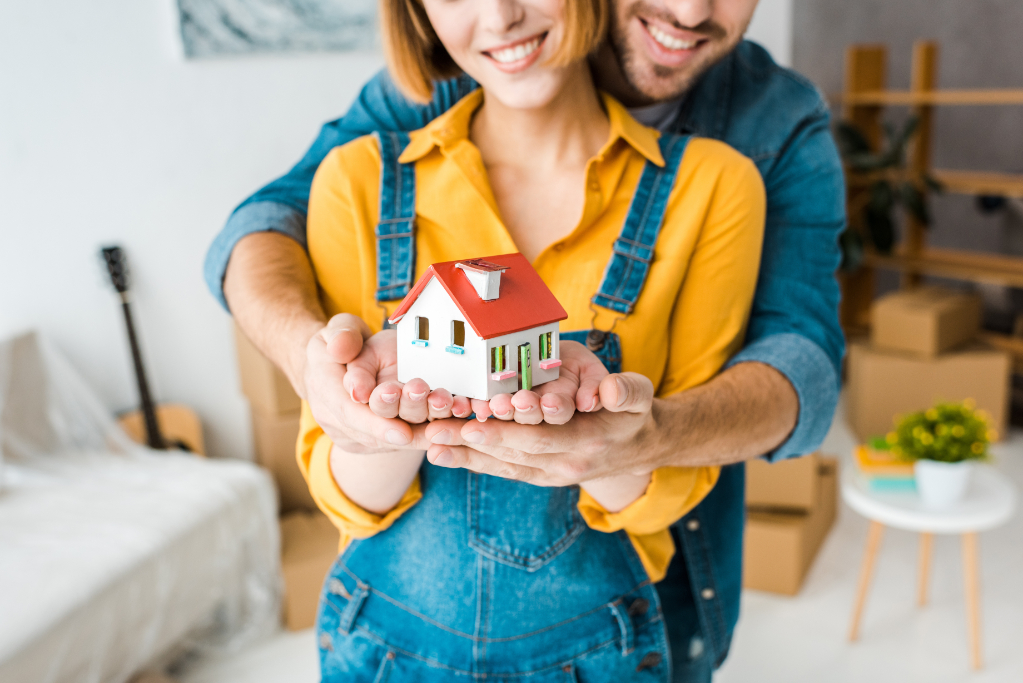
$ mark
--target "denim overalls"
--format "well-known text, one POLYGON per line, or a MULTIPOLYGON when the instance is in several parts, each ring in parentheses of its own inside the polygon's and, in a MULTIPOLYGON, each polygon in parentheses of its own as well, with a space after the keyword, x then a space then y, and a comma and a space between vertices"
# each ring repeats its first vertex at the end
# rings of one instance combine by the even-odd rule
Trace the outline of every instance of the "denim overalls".
MULTIPOLYGON (((702 656, 700 628, 681 548, 665 579, 656 587, 650 582, 626 532, 604 533, 589 529, 577 511, 578 487, 546 488, 424 463, 420 471, 423 499, 385 531, 368 539, 353 541, 332 567, 321 595, 317 626, 323 681, 339 682, 494 680, 548 682, 709 680, 712 663, 702 656)), ((660 138, 665 168, 647 163, 594 302, 627 317, 642 291, 669 195, 689 137, 665 135, 660 138)), ((415 276, 415 166, 396 161, 409 140, 403 132, 378 134, 382 157, 380 222, 377 228, 378 301, 401 299, 409 292, 415 276)), ((621 370, 621 341, 611 330, 563 332, 560 337, 585 343, 613 373, 621 370)))

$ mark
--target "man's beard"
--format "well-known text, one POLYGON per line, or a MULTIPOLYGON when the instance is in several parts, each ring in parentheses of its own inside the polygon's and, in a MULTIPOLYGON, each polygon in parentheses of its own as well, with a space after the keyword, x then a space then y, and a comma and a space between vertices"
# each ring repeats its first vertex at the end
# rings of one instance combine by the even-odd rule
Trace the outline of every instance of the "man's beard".
POLYGON ((681 27, 672 14, 649 7, 640 1, 631 5, 627 15, 621 23, 617 19, 617 15, 613 13, 609 36, 610 47, 626 80, 637 91, 650 99, 663 101, 679 97, 691 88, 698 78, 736 46, 745 31, 739 33, 734 40, 724 42, 727 38, 727 31, 718 23, 708 20, 695 27, 681 27), (679 67, 668 67, 637 56, 636 51, 629 45, 626 28, 641 14, 646 17, 656 17, 664 22, 707 37, 709 44, 702 48, 705 52, 698 61, 679 67), (643 68, 646 61, 650 64, 643 68))

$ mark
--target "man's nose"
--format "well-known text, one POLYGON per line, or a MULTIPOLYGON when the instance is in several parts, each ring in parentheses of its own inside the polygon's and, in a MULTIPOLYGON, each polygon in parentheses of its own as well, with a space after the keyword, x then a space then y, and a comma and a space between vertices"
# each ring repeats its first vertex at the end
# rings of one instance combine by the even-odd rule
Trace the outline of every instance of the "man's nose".
POLYGON ((693 29, 712 18, 715 0, 664 0, 664 5, 669 12, 674 15, 676 21, 681 27, 693 29))
POLYGON ((481 25, 486 29, 496 34, 508 33, 522 23, 525 18, 526 10, 521 0, 480 0, 482 6, 480 12, 481 25))

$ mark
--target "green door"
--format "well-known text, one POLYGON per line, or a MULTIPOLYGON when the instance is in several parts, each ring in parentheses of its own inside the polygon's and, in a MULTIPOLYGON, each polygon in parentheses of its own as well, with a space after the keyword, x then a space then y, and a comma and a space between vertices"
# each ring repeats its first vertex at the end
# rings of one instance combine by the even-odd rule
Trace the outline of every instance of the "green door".
POLYGON ((528 343, 518 346, 518 362, 519 366, 518 371, 519 385, 519 389, 532 390, 531 363, 531 344, 528 343))

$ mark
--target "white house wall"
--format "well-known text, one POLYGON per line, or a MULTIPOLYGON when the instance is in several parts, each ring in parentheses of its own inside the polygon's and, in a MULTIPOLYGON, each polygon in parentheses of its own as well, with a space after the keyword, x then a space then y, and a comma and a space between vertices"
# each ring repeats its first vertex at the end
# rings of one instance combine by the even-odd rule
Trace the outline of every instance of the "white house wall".
POLYGON ((545 325, 486 340, 487 399, 502 393, 515 393, 518 389, 518 375, 501 381, 490 380, 490 349, 503 345, 509 346, 509 369, 515 370, 517 366, 518 345, 527 343, 531 344, 532 377, 534 386, 558 379, 560 367, 542 371, 539 366, 539 336, 552 331, 553 358, 560 358, 559 322, 545 325))
POLYGON ((397 326, 398 364, 398 380, 404 383, 416 378, 425 380, 432 390, 443 387, 455 395, 486 399, 488 362, 486 346, 473 330, 441 284, 434 278, 426 286, 397 326), (445 350, 452 342, 450 326, 453 319, 465 322, 465 354, 455 354, 445 350), (430 337, 427 347, 416 346, 412 343, 417 337, 415 318, 421 315, 429 319, 430 337))
POLYGON ((398 380, 404 383, 416 378, 423 379, 432 389, 445 388, 453 394, 485 400, 502 393, 514 393, 518 387, 517 375, 502 381, 490 380, 490 349, 502 345, 508 345, 510 369, 517 369, 517 346, 526 343, 531 344, 532 373, 534 386, 557 379, 559 375, 559 368, 544 370, 539 368, 539 336, 552 331, 553 358, 560 358, 559 326, 557 322, 486 340, 478 337, 441 284, 434 278, 423 290, 397 326, 398 364, 398 380), (446 347, 452 344, 451 320, 465 321, 465 354, 456 354, 446 351, 446 347), (411 343, 417 338, 416 317, 421 315, 429 319, 430 337, 427 347, 418 346, 411 343))

